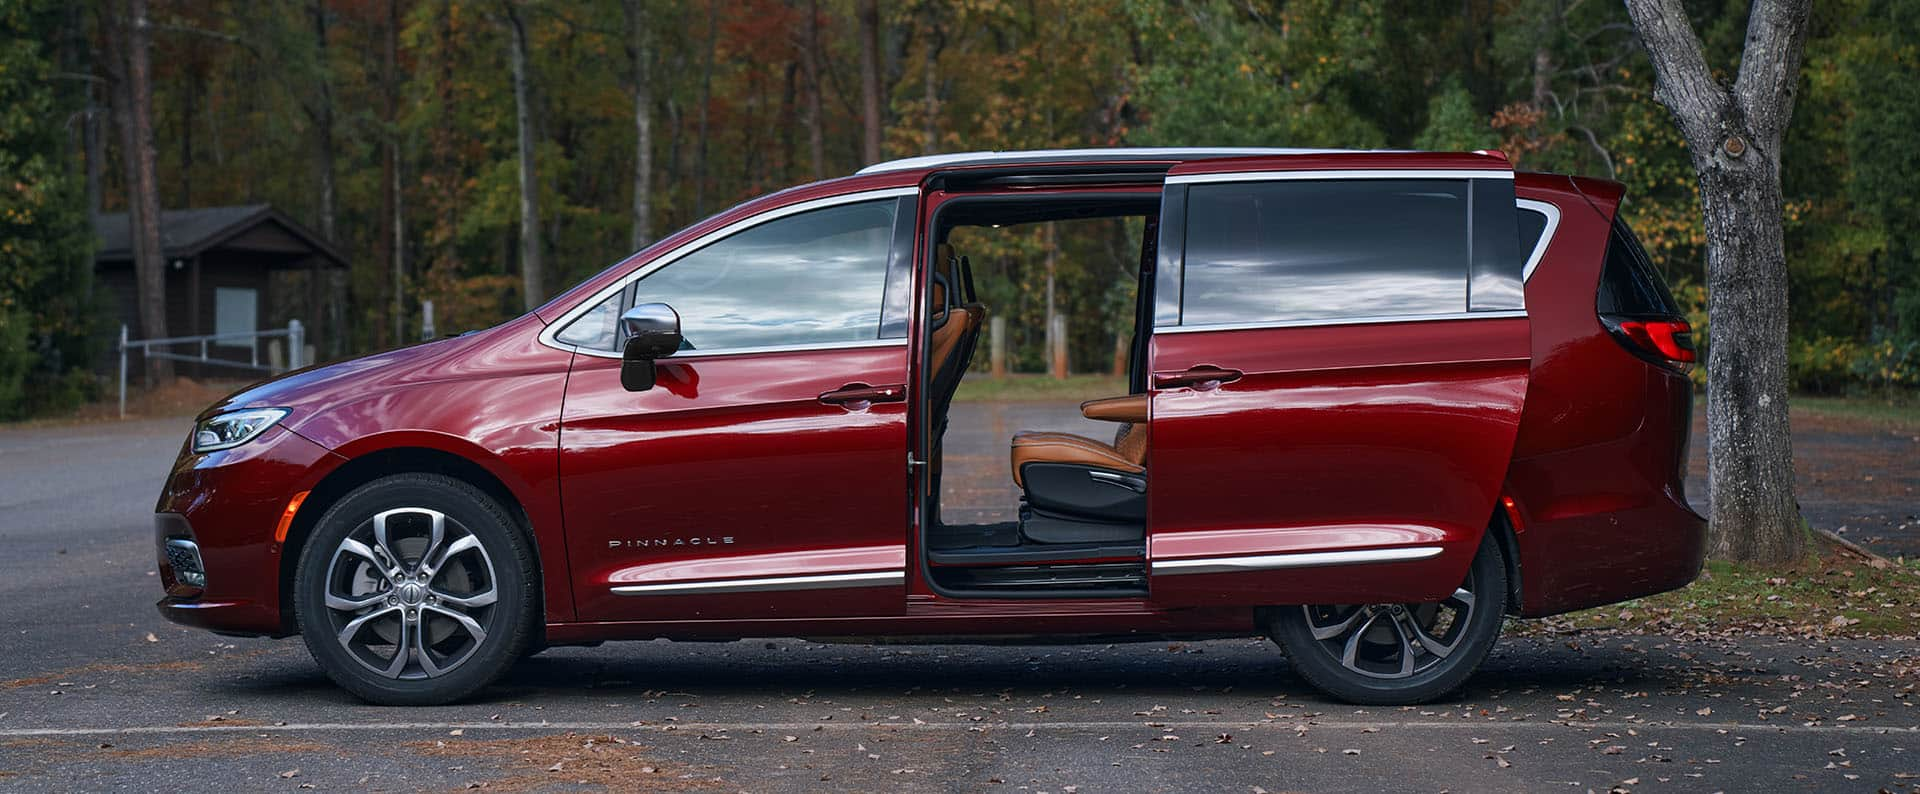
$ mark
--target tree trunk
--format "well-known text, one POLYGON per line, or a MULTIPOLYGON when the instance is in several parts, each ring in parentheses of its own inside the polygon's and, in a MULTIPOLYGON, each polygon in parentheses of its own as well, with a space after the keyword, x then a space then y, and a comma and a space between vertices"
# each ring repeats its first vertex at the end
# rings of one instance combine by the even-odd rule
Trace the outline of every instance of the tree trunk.
MULTIPOLYGON (((315 0, 312 9, 319 80, 315 122, 320 176, 319 217, 320 235, 331 244, 337 244, 337 171, 335 137, 335 105, 331 75, 326 4, 321 0, 315 0)), ((328 358, 337 358, 343 351, 345 273, 331 265, 314 269, 314 277, 319 288, 307 333, 308 341, 317 341, 316 350, 323 350, 328 358)), ((313 363, 302 353, 301 361, 313 363)))
POLYGON ((806 16, 803 22, 803 41, 800 47, 802 66, 807 85, 805 123, 807 129, 812 179, 818 181, 826 178, 823 110, 822 106, 821 45, 819 30, 819 12, 817 0, 807 0, 804 12, 806 16))
POLYGON ((625 0, 629 39, 628 51, 632 72, 632 94, 636 140, 633 191, 631 247, 636 251, 651 243, 651 193, 653 160, 652 120, 651 116, 653 103, 650 67, 651 50, 645 12, 640 0, 625 0))
POLYGON ((330 243, 336 241, 336 170, 334 144, 334 111, 331 81, 329 75, 327 13, 324 1, 315 0, 310 8, 315 38, 315 57, 319 64, 318 94, 313 114, 316 134, 319 186, 319 233, 330 243))
POLYGON ((398 43, 400 23, 398 0, 388 0, 382 70, 384 130, 382 187, 384 199, 383 211, 388 268, 390 272, 389 321, 391 332, 390 345, 403 345, 405 337, 404 294, 404 276, 405 272, 403 195, 401 191, 399 113, 398 43))
POLYGON ((879 54, 879 15, 877 0, 859 0, 857 12, 859 27, 860 74, 862 97, 863 144, 862 149, 863 165, 870 165, 881 160, 882 119, 879 54))
POLYGON ((923 84, 923 134, 922 154, 934 154, 938 147, 938 60, 945 43, 945 35, 937 15, 936 5, 929 3, 926 10, 922 80, 923 84))
POLYGON ((1777 165, 1757 151, 1750 156, 1711 164, 1701 170, 1701 200, 1708 242, 1708 314, 1712 342, 1709 348, 1707 413, 1710 526, 1709 554, 1717 558, 1766 562, 1792 561, 1804 552, 1805 539, 1795 498, 1788 404, 1788 279, 1781 222, 1783 202, 1777 165))
POLYGON ((1668 108, 1687 143, 1697 176, 1707 241, 1707 276, 1710 341, 1708 352, 1708 441, 1710 513, 1709 554, 1718 558, 1770 564, 1792 562, 1805 552, 1806 538, 1795 500, 1788 406, 1787 352, 1788 279, 1783 242, 1780 149, 1791 113, 1809 15, 1809 0, 1757 0, 1753 6, 1738 74, 1730 90, 1712 75, 1680 0, 1627 0, 1626 4, 1657 76, 1656 98, 1668 108))
POLYGON ((707 39, 702 72, 702 78, 697 120, 696 151, 694 170, 695 186, 694 214, 697 218, 705 216, 704 206, 708 173, 709 126, 713 76, 717 51, 718 29, 718 0, 708 0, 707 39))
POLYGON ((535 167, 533 118, 530 103, 526 27, 514 0, 503 3, 510 30, 510 57, 515 97, 518 150, 520 201, 520 251, 524 309, 531 311, 545 299, 542 272, 542 253, 538 204, 538 182, 535 167))
MULTIPOLYGON (((151 28, 146 0, 126 0, 127 28, 126 32, 127 154, 130 172, 128 201, 132 223, 132 244, 135 261, 137 299, 142 337, 150 339, 168 337, 165 285, 166 264, 160 236, 160 208, 152 114, 151 65, 149 47, 151 28)), ((149 381, 156 385, 172 380, 174 370, 169 360, 147 357, 146 366, 149 381)))

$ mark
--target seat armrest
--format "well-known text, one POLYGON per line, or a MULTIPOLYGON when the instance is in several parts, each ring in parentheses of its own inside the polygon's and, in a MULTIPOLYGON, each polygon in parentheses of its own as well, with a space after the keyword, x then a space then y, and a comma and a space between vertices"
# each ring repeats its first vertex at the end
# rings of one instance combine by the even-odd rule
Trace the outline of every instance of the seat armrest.
POLYGON ((1091 400, 1081 403, 1081 409, 1084 417, 1092 420, 1135 423, 1144 423, 1148 421, 1149 394, 1135 394, 1124 396, 1091 400))

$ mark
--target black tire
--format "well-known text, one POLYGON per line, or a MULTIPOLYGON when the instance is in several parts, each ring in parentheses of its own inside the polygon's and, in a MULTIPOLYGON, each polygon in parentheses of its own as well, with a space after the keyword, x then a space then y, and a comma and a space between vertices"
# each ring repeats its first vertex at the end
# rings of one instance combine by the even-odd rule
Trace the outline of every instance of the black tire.
POLYGON ((1412 705, 1446 697, 1463 686, 1489 654, 1499 637, 1508 604, 1506 566, 1499 544, 1490 531, 1484 535, 1466 579, 1454 597, 1430 604, 1282 607, 1270 611, 1269 635, 1285 650, 1295 670, 1314 687, 1339 700, 1360 705, 1412 705), (1438 635, 1422 634, 1439 626, 1442 612, 1451 613, 1438 635), (1355 628, 1329 638, 1328 632, 1345 625, 1355 628), (1351 668, 1342 657, 1350 652, 1355 663, 1351 668), (1463 603, 1467 606, 1463 619, 1458 610, 1463 603), (1444 655, 1432 651, 1448 647, 1444 655), (1383 635, 1396 642, 1380 641, 1383 635))
POLYGON ((331 506, 320 518, 300 553, 293 594, 296 622, 314 659, 334 682, 368 702, 381 705, 439 705, 463 699, 496 680, 518 661, 537 638, 537 572, 530 543, 500 504, 471 484, 440 474, 409 473, 389 476, 361 486, 331 506), (389 663, 376 648, 390 643, 398 666, 389 674, 372 667, 389 663), (366 542, 377 521, 389 543, 366 542), (401 558, 384 574, 388 547, 401 558), (349 538, 371 555, 349 550, 349 538), (430 562, 433 550, 453 552, 430 562), (345 609, 345 598, 366 606, 345 609), (354 639, 342 639, 343 629, 351 628, 354 639), (479 637, 465 627, 470 624, 481 629, 479 637), (329 593, 341 600, 329 607, 329 593))

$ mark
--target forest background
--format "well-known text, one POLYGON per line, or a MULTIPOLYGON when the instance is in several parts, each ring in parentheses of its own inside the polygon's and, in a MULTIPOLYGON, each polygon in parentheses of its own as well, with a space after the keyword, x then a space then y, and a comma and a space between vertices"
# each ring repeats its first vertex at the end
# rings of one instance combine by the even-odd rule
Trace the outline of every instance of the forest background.
MULTIPOLYGON (((966 150, 1168 145, 1501 149, 1522 168, 1599 176, 1627 184, 1626 214, 1709 345, 1697 181, 1623 6, 1600 0, 1463 0, 1451 3, 1391 3, 1380 0, 920 0, 586 0, 221 0, 0 1, 0 419, 65 409, 110 387, 99 366, 119 329, 94 282, 92 216, 128 209, 127 145, 138 98, 149 102, 159 206, 168 209, 268 202, 332 242, 352 264, 344 273, 285 277, 282 315, 307 322, 324 361, 416 341, 423 302, 432 301, 439 334, 484 327, 515 315, 663 235, 747 198, 897 157, 966 150), (150 46, 151 75, 136 97, 122 51, 136 34, 150 46)), ((1782 157, 1791 294, 1791 381, 1800 392, 1906 394, 1920 382, 1920 131, 1920 0, 1831 0, 1815 4, 1798 98, 1782 157)), ((1074 371, 1109 371, 1126 313, 1132 245, 1116 223, 1013 229, 971 252, 988 303, 1009 320, 1008 363, 1016 373, 1046 370, 1048 313, 1066 315, 1068 358, 1074 371)), ((1685 4, 1712 64, 1738 65, 1748 3, 1693 0, 1685 4)))

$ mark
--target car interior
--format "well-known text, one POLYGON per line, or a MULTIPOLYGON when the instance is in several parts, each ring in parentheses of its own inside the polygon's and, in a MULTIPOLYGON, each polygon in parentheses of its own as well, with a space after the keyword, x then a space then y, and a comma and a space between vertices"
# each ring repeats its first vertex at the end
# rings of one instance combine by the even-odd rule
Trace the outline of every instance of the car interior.
POLYGON ((1007 597, 1025 593, 1052 597, 1140 595, 1146 588, 1145 542, 1149 436, 1145 345, 1152 307, 1150 290, 1157 233, 1158 192, 1100 194, 1066 193, 1049 196, 982 196, 947 201, 936 213, 927 331, 926 436, 930 463, 923 555, 929 580, 947 594, 1007 597), (1051 221, 1128 217, 1145 219, 1138 246, 1132 341, 1128 348, 1128 391, 1080 403, 1079 417, 1112 429, 1096 435, 1033 429, 1016 430, 1006 444, 1007 473, 1019 492, 1014 520, 973 523, 946 522, 941 507, 944 446, 955 396, 964 378, 988 376, 973 369, 992 310, 979 299, 972 260, 952 244, 954 230, 964 227, 998 228, 1051 221))

